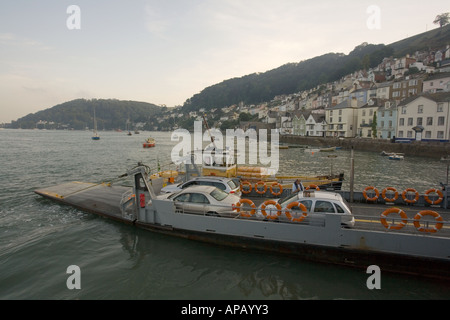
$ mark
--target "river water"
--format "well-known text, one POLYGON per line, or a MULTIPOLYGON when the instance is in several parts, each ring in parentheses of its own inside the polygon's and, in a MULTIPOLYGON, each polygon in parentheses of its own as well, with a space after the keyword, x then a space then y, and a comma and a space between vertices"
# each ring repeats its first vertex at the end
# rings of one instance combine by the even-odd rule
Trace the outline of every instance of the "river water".
MULTIPOLYGON (((169 161, 172 148, 176 143, 170 141, 170 133, 144 132, 128 136, 123 132, 101 132, 101 141, 92 141, 90 132, 68 131, 13 130, 0 130, 0 177, 2 182, 0 196, 0 299, 103 299, 212 300, 353 299, 450 299, 450 286, 433 281, 382 273, 381 290, 368 290, 366 283, 369 276, 365 271, 308 262, 293 258, 220 247, 156 234, 83 212, 42 198, 33 193, 35 189, 71 181, 101 182, 110 181, 141 161, 156 168, 158 162, 162 170, 169 161), (79 266, 81 274, 81 289, 69 290, 66 283, 69 276, 66 269, 72 265, 79 266), (142 143, 149 136, 156 138, 157 147, 143 150, 142 143)), ((411 187, 423 192, 446 181, 446 164, 428 158, 410 157, 400 162, 390 161, 376 153, 360 152, 354 152, 355 174, 355 191, 362 191, 366 186, 374 185, 381 189, 392 185, 400 190, 411 187)), ((350 151, 336 151, 332 159, 328 153, 309 153, 299 149, 280 150, 280 174, 326 174, 332 171, 345 173, 344 189, 349 189, 350 151)))

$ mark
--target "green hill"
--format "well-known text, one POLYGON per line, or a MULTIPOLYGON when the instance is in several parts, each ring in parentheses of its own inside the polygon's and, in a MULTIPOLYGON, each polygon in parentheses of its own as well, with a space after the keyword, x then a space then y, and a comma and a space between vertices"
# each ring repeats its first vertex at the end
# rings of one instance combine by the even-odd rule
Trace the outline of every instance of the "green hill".
POLYGON ((141 123, 145 123, 162 112, 163 108, 153 104, 133 101, 125 101, 110 99, 106 100, 102 99, 94 99, 90 100, 82 99, 77 99, 53 107, 21 118, 11 123, 11 128, 18 128, 29 129, 33 128, 60 129, 68 129, 83 130, 87 128, 92 129, 93 123, 94 107, 99 130, 126 129, 128 121, 130 123, 130 129, 132 129, 131 124, 141 123))
POLYGON ((182 107, 186 110, 191 111, 201 108, 207 109, 228 106, 242 102, 246 104, 256 104, 267 101, 271 101, 276 95, 291 94, 301 91, 311 89, 321 84, 336 81, 346 75, 359 70, 377 66, 383 58, 391 56, 398 57, 413 53, 419 50, 441 49, 450 43, 450 25, 441 28, 437 29, 402 40, 389 45, 375 45, 365 43, 357 47, 347 55, 340 53, 330 53, 297 63, 290 63, 264 73, 256 73, 242 77, 230 79, 206 88, 186 101, 182 107))

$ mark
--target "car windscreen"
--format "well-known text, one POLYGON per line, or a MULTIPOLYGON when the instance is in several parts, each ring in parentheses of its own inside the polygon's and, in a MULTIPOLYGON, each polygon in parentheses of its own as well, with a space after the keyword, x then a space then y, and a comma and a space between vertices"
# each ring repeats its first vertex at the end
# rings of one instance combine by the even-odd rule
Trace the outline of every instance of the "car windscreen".
POLYGON ((227 193, 222 190, 216 188, 209 194, 218 201, 222 201, 224 199, 228 196, 228 193, 227 193))
POLYGON ((239 187, 237 185, 233 180, 231 180, 226 183, 230 186, 231 190, 233 190, 239 187))
POLYGON ((278 202, 282 207, 285 206, 286 206, 290 203, 297 200, 298 199, 298 195, 299 194, 295 193, 285 198, 280 199, 278 202))

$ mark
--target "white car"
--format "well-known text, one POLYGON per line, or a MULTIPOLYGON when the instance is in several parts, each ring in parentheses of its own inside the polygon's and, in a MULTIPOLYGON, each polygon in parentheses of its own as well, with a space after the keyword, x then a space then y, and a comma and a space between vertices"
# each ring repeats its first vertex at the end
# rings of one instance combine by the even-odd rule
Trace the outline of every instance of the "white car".
POLYGON ((177 210, 187 213, 197 214, 220 215, 237 215, 233 205, 240 201, 240 197, 234 194, 230 194, 213 186, 193 186, 183 189, 182 191, 170 194, 164 194, 157 197, 158 200, 164 200, 164 199, 173 201, 177 210))
MULTIPOLYGON (((280 217, 283 216, 287 219, 285 214, 286 210, 290 213, 290 210, 298 212, 302 210, 297 206, 292 206, 293 203, 297 202, 304 205, 306 207, 307 211, 306 217, 301 218, 298 220, 306 222, 308 218, 312 219, 316 218, 320 218, 320 215, 324 216, 324 214, 336 214, 342 216, 342 225, 349 227, 353 227, 355 223, 355 219, 349 206, 345 199, 340 194, 331 192, 321 191, 306 191, 295 193, 285 198, 276 200, 275 201, 278 205, 278 210, 276 205, 272 205, 270 204, 265 206, 265 214, 263 214, 262 209, 264 209, 262 204, 258 209, 256 214, 260 217, 273 216, 279 213, 279 208, 282 209, 280 217), (291 204, 291 208, 287 207, 291 204)), ((291 217, 295 214, 288 213, 291 217)))
POLYGON ((239 196, 241 195, 240 186, 235 180, 228 178, 220 177, 208 176, 206 177, 197 177, 185 182, 175 185, 176 184, 169 185, 161 189, 161 193, 169 193, 178 192, 186 188, 197 185, 209 186, 213 186, 218 188, 228 193, 235 194, 239 196))

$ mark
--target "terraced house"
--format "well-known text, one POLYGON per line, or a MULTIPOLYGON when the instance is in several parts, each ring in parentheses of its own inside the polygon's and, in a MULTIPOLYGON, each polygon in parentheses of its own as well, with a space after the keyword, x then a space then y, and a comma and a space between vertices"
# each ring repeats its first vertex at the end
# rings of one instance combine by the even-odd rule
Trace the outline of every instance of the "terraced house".
POLYGON ((430 94, 426 93, 405 99, 398 105, 397 112, 397 118, 396 141, 404 142, 417 141, 429 141, 450 142, 450 125, 449 121, 450 111, 450 92, 440 93, 430 94))

